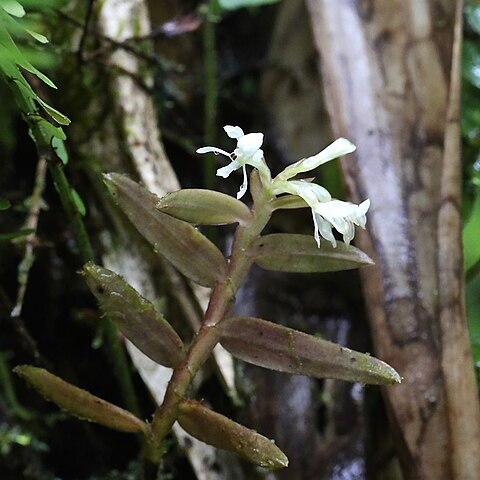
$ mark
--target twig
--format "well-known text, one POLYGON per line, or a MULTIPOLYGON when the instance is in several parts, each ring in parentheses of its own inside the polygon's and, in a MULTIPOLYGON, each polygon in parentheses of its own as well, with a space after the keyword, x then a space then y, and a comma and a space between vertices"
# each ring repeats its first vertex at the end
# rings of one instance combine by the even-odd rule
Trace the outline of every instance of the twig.
POLYGON ((162 63, 159 59, 152 55, 150 55, 125 42, 118 41, 96 31, 92 31, 88 25, 86 27, 84 24, 68 14, 57 9, 56 12, 59 17, 69 22, 73 25, 83 30, 87 34, 93 34, 95 37, 107 42, 113 47, 124 50, 149 63, 163 67, 162 63))
MULTIPOLYGON (((37 364, 41 364, 46 366, 47 362, 41 355, 35 340, 31 336, 26 327, 22 318, 18 316, 13 323, 14 329, 23 343, 23 347, 32 355, 37 364)), ((0 318, 11 319, 11 312, 13 308, 12 303, 3 289, 0 286, 0 304, 1 308, 0 313, 0 318)))
POLYGON ((26 237, 23 258, 18 267, 18 281, 19 283, 15 305, 11 312, 11 317, 15 319, 21 316, 26 291, 28 283, 30 271, 35 259, 34 251, 34 247, 36 240, 36 235, 41 207, 47 169, 47 163, 45 159, 39 159, 37 165, 34 188, 30 200, 30 206, 29 213, 24 228, 32 230, 32 233, 26 237))
POLYGON ((79 44, 77 54, 81 64, 85 60, 83 55, 87 34, 91 19, 93 11, 93 7, 96 0, 89 0, 83 29, 81 38, 79 44))

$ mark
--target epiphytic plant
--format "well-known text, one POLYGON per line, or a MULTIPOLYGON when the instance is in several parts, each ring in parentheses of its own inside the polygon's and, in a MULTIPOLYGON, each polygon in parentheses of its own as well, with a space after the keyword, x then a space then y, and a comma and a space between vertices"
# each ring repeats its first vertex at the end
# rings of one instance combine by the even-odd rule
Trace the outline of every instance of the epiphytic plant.
POLYGON ((352 269, 373 263, 367 255, 349 244, 355 233, 355 225, 365 228, 368 200, 359 205, 333 199, 325 188, 306 180, 294 180, 297 175, 314 169, 324 163, 353 151, 355 147, 346 139, 339 139, 317 155, 292 164, 273 179, 261 149, 263 138, 261 133, 246 134, 238 127, 225 126, 228 136, 237 140, 237 148, 231 154, 212 146, 201 148, 198 153, 215 153, 227 156, 232 162, 216 172, 224 178, 236 169, 243 169, 244 180, 237 197, 243 196, 247 188, 247 165, 254 167, 249 184, 254 206, 250 208, 238 200, 218 192, 198 189, 180 190, 159 198, 126 176, 114 173, 105 176, 105 181, 116 202, 137 229, 155 249, 189 279, 212 290, 209 304, 199 330, 189 346, 185 345, 171 326, 151 304, 115 273, 92 263, 87 263, 83 270, 87 282, 102 309, 128 339, 155 362, 174 370, 162 405, 158 407, 149 424, 127 412, 67 383, 44 370, 29 366, 16 367, 16 371, 45 396, 74 415, 122 431, 143 433, 145 440, 145 459, 149 465, 158 465, 161 458, 163 441, 176 421, 190 434, 207 443, 234 452, 249 461, 269 469, 285 468, 289 460, 272 441, 203 406, 189 397, 189 388, 195 375, 218 343, 240 360, 282 372, 374 384, 393 384, 402 381, 396 371, 378 359, 313 336, 260 319, 230 316, 229 311, 237 292, 253 263, 266 269, 290 272, 322 272, 352 269), (295 209, 304 207, 311 208, 314 225, 314 237, 296 234, 261 234, 275 209, 295 209), (230 255, 226 259, 215 245, 198 231, 194 225, 218 225, 238 223, 230 255), (338 242, 332 232, 332 227, 342 234, 344 242, 338 242))

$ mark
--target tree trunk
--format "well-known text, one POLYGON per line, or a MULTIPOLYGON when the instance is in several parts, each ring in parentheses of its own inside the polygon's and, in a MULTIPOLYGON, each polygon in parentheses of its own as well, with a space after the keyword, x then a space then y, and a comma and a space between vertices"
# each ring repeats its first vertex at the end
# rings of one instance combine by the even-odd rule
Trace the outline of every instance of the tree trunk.
POLYGON ((341 164, 353 201, 371 198, 368 232, 359 237, 360 246, 375 258, 377 265, 362 272, 377 355, 395 367, 404 378, 402 385, 385 389, 384 393, 396 437, 404 476, 408 479, 442 479, 477 480, 480 470, 480 421, 477 389, 470 350, 464 306, 461 242, 461 179, 458 113, 459 103, 459 57, 461 37, 462 2, 450 0, 308 0, 315 42, 320 53, 326 98, 335 133, 351 139, 358 149, 341 164))

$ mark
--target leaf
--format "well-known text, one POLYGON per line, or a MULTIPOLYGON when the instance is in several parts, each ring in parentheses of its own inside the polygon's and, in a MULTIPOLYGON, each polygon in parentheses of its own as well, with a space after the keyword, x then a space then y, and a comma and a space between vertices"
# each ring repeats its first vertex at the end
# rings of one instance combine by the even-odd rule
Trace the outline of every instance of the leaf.
POLYGON ((85 276, 88 286, 98 301, 100 307, 115 324, 124 335, 146 355, 154 361, 167 367, 174 368, 184 360, 185 354, 183 342, 168 322, 157 312, 152 304, 144 298, 119 275, 109 270, 89 262, 83 268, 82 272, 85 276))
POLYGON ((463 230, 463 244, 464 266, 465 270, 467 271, 473 267, 480 258, 480 247, 479 243, 480 233, 480 194, 477 190, 477 194, 474 201, 472 211, 469 218, 466 223, 463 230))
POLYGON ((227 276, 227 265, 225 259, 216 246, 190 224, 172 217, 156 209, 159 198, 126 176, 112 173, 104 176, 107 185, 116 202, 137 229, 153 246, 155 250, 161 254, 175 266, 179 271, 192 280, 204 286, 212 287, 227 276))
POLYGON ((34 39, 43 44, 49 43, 48 39, 43 35, 28 29, 26 29, 27 33, 33 37, 34 39))
MULTIPOLYGON (((0 41, 4 46, 11 60, 15 62, 17 66, 22 68, 35 75, 50 87, 56 89, 56 85, 45 75, 41 72, 28 61, 8 33, 2 32, 0 31, 1 36, 0 41)), ((7 16, 2 18, 7 25, 10 24, 13 30, 18 28, 18 23, 11 17, 7 16)))
POLYGON ((60 159, 65 166, 67 164, 69 159, 68 154, 65 147, 64 139, 63 139, 56 137, 54 139, 53 137, 51 144, 56 154, 60 159))
POLYGON ((0 198, 0 210, 6 210, 10 208, 11 206, 11 204, 9 200, 4 198, 0 198))
POLYGON ((478 44, 474 42, 469 40, 465 40, 463 45, 463 49, 462 70, 462 76, 473 85, 478 88, 480 88, 480 48, 478 44))
POLYGON ((62 409, 75 416, 81 419, 97 423, 112 429, 124 432, 135 433, 146 433, 147 429, 147 425, 142 421, 129 412, 69 383, 43 369, 27 365, 24 365, 15 367, 14 372, 25 380, 47 399, 53 402, 62 409))
POLYGON ((259 238, 255 243, 255 263, 268 270, 302 273, 339 271, 353 269, 374 264, 369 256, 360 250, 352 246, 348 246, 342 242, 337 242, 337 248, 333 247, 328 241, 322 241, 319 248, 311 235, 291 234, 271 234, 259 238))
POLYGON ((363 354, 311 335, 256 318, 246 317, 233 317, 227 319, 218 325, 221 332, 221 338, 220 343, 234 356, 252 364, 278 371, 294 374, 311 376, 317 378, 332 378, 368 384, 390 384, 401 383, 401 378, 397 372, 387 364, 367 354, 363 354))
POLYGON ((170 193, 161 198, 156 207, 161 211, 174 217, 187 222, 198 225, 218 225, 229 224, 238 222, 244 224, 251 220, 252 214, 246 205, 230 196, 214 191, 202 189, 183 189, 176 192, 170 193))
POLYGON ((49 105, 40 98, 39 99, 38 95, 36 99, 39 103, 44 109, 58 124, 63 125, 69 125, 71 122, 69 118, 54 108, 49 105))
POLYGON ((280 0, 218 0, 221 7, 226 10, 233 10, 245 7, 254 7, 276 3, 280 0))
POLYGON ((74 203, 76 209, 81 216, 85 216, 86 214, 86 208, 84 203, 77 191, 73 188, 70 189, 70 190, 73 203, 74 203))
POLYGON ((217 448, 230 451, 255 464, 271 470, 288 467, 288 459, 282 451, 276 446, 274 442, 259 434, 223 416, 204 407, 196 401, 186 401, 180 404, 178 422, 188 433, 200 440, 217 448))
POLYGON ((8 13, 13 16, 20 18, 24 16, 26 12, 25 11, 23 7, 18 1, 14 0, 1 0, 0 5, 1 9, 2 8, 8 13))
MULTIPOLYGON (((66 138, 65 134, 61 128, 55 126, 47 120, 42 118, 35 120, 37 126, 41 131, 43 136, 47 138, 46 143, 49 143, 53 145, 53 141, 56 139, 61 140, 65 140, 66 138)), ((29 120, 33 123, 32 119, 29 120)))
POLYGON ((464 11, 465 17, 469 26, 476 32, 474 33, 480 34, 480 5, 468 4, 464 6, 464 11))

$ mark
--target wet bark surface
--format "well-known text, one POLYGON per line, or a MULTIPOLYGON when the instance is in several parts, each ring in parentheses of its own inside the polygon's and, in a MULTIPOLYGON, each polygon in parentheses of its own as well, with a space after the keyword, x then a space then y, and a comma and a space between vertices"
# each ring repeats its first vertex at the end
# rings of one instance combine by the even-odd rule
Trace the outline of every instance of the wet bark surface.
POLYGON ((377 355, 392 364, 404 378, 404 384, 385 390, 389 414, 394 424, 405 479, 475 479, 479 474, 479 420, 478 401, 463 304, 463 283, 460 232, 460 181, 458 111, 459 48, 461 21, 461 2, 447 1, 372 1, 308 2, 313 31, 319 52, 327 101, 335 132, 352 140, 358 148, 353 158, 345 159, 343 167, 351 196, 355 201, 371 198, 368 234, 361 237, 360 246, 375 257, 377 268, 362 272, 377 355))
MULTIPOLYGON (((359 384, 330 380, 317 380, 306 377, 278 373, 243 363, 240 367, 240 378, 244 384, 247 409, 248 424, 276 441, 289 458, 290 462, 289 468, 268 477, 280 480, 353 479, 366 478, 364 442, 366 433, 365 414, 365 388, 359 384)), ((328 339, 361 351, 368 351, 368 331, 366 327, 358 280, 355 275, 342 274, 314 275, 277 274, 256 268, 238 295, 235 310, 236 315, 256 316, 312 334, 316 334, 328 339)))

